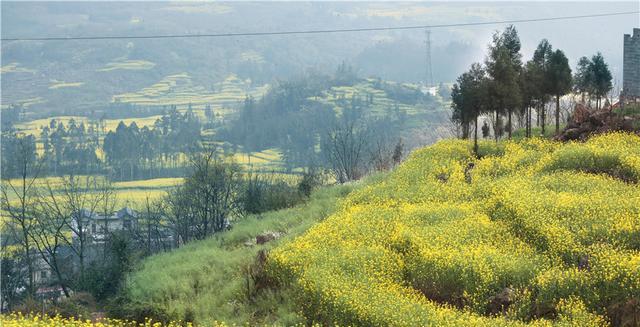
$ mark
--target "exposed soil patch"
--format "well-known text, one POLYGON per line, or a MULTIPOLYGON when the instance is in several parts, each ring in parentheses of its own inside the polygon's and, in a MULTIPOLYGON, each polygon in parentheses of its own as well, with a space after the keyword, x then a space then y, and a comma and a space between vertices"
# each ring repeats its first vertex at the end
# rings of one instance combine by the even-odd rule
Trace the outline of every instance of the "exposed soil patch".
POLYGON ((486 313, 488 315, 496 315, 505 314, 510 305, 514 302, 514 289, 507 287, 502 290, 502 291, 495 295, 490 298, 486 313))
POLYGON ((614 169, 580 169, 580 171, 591 174, 604 174, 621 181, 630 184, 634 184, 638 183, 637 177, 628 171, 621 169, 618 168, 614 169))
POLYGON ((417 290, 421 293, 428 299, 434 302, 447 305, 454 307, 458 309, 463 309, 465 305, 465 301, 462 295, 455 292, 447 292, 437 288, 435 285, 428 285, 422 284, 418 285, 414 282, 413 288, 417 290))
POLYGON ((635 298, 619 303, 614 303, 607 308, 608 315, 611 322, 613 326, 627 327, 640 326, 640 301, 636 298, 635 298))
POLYGON ((574 111, 573 116, 566 126, 554 139, 564 142, 574 140, 584 141, 592 135, 615 131, 640 132, 637 126, 640 119, 637 115, 622 115, 608 109, 594 110, 592 111, 581 105, 577 105, 574 111))

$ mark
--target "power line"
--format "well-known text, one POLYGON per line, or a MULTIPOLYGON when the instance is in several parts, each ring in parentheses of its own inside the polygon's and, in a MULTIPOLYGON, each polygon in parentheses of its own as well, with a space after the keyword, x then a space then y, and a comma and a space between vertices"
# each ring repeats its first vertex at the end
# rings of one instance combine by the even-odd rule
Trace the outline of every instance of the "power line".
POLYGON ((597 14, 566 16, 511 20, 465 23, 406 26, 341 29, 310 30, 292 31, 254 32, 230 33, 206 34, 153 35, 139 36, 122 35, 118 36, 96 36, 74 37, 47 37, 25 38, 2 38, 1 41, 57 41, 80 40, 100 40, 123 39, 156 39, 179 38, 198 38, 205 37, 209 38, 224 37, 266 36, 275 35, 325 34, 330 33, 364 32, 371 31, 384 31, 441 28, 505 24, 535 22, 564 20, 601 17, 625 15, 636 14, 640 14, 640 11, 630 11, 628 12, 620 12, 597 14))

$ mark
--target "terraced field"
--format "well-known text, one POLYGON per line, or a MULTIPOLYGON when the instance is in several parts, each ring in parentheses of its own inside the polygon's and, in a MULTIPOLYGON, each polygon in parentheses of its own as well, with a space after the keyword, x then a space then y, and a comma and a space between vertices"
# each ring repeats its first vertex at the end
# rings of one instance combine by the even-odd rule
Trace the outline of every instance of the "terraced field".
POLYGON ((66 88, 79 87, 85 84, 82 82, 67 82, 55 80, 52 80, 50 84, 49 89, 57 89, 66 88))
POLYGON ((265 61, 263 56, 258 52, 253 50, 249 50, 240 54, 240 58, 244 61, 249 61, 257 63, 264 63, 265 61))
MULTIPOLYGON (((364 102, 369 95, 373 95, 373 102, 371 106, 371 110, 372 114, 380 116, 384 115, 397 106, 399 110, 403 111, 409 115, 415 115, 420 113, 423 109, 418 107, 397 102, 389 98, 385 91, 374 88, 375 79, 368 79, 353 86, 344 86, 334 87, 324 92, 322 97, 310 98, 312 100, 331 105, 335 107, 337 112, 340 113, 344 110, 344 100, 349 104, 353 96, 358 97, 364 102)), ((403 87, 417 89, 417 85, 407 84, 402 84, 403 87)))
POLYGON ((14 62, 15 63, 10 63, 1 67, 0 68, 0 73, 4 74, 5 73, 35 73, 35 70, 24 67, 19 64, 14 62))
MULTIPOLYGON (((40 97, 34 97, 30 98, 26 98, 16 99, 12 101, 11 100, 11 104, 21 106, 25 108, 28 108, 33 105, 45 103, 46 101, 44 98, 40 97)), ((9 108, 9 104, 2 104, 0 108, 9 108)))
POLYGON ((142 89, 136 92, 113 95, 113 102, 129 103, 140 105, 174 105, 180 108, 186 108, 189 104, 195 109, 203 109, 207 105, 211 105, 212 109, 216 109, 216 114, 224 115, 232 112, 231 107, 240 103, 249 95, 258 98, 267 91, 269 85, 264 85, 256 87, 251 86, 250 82, 239 79, 236 75, 230 75, 224 80, 214 86, 213 90, 209 90, 203 86, 195 84, 192 80, 190 75, 186 73, 182 73, 168 76, 148 87, 142 89))
POLYGON ((152 62, 144 60, 120 60, 122 61, 117 61, 109 63, 104 67, 97 70, 100 72, 106 72, 116 70, 145 70, 152 69, 156 64, 152 62))

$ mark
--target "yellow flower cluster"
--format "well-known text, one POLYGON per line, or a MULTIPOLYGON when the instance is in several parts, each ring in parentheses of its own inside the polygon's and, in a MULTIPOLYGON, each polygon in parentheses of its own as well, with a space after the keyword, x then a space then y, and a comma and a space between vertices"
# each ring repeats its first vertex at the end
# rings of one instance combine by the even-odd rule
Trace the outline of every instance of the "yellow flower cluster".
MULTIPOLYGON (((64 318, 60 316, 48 317, 50 316, 35 314, 25 315, 13 312, 7 315, 0 315, 0 325, 4 327, 92 327, 189 327, 194 326, 190 323, 180 322, 171 322, 167 324, 148 320, 143 323, 139 323, 131 321, 114 319, 103 318, 96 322, 89 320, 85 320, 73 318, 64 318)), ((213 323, 213 327, 224 327, 224 324, 213 323)))
POLYGON ((404 164, 386 178, 353 193, 341 205, 341 210, 293 241, 274 250, 268 263, 268 272, 275 279, 294 288, 304 315, 312 321, 327 325, 412 326, 597 326, 606 325, 607 306, 640 297, 640 136, 614 133, 595 137, 585 143, 562 144, 540 139, 498 143, 484 142, 480 144, 481 159, 472 155, 472 145, 465 141, 447 140, 415 152, 404 164))

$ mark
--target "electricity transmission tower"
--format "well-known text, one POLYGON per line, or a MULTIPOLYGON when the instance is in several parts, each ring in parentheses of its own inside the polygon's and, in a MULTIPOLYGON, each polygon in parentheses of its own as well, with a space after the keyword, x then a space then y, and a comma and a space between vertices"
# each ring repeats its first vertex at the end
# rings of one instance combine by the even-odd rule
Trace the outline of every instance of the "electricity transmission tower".
POLYGON ((431 32, 429 29, 425 29, 426 37, 425 43, 426 45, 426 69, 425 84, 428 88, 429 87, 433 86, 433 76, 432 72, 431 55, 431 32))

